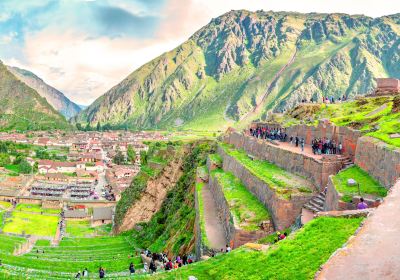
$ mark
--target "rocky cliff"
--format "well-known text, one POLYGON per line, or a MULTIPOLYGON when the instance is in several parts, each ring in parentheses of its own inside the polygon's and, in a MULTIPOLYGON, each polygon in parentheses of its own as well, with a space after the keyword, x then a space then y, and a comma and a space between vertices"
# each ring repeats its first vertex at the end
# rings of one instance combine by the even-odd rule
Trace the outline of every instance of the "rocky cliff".
POLYGON ((225 126, 262 118, 271 110, 284 112, 305 99, 322 100, 322 96, 339 98, 344 95, 349 97, 370 92, 375 84, 375 78, 390 76, 400 78, 399 64, 400 60, 399 44, 400 40, 400 14, 378 18, 340 14, 305 14, 281 12, 250 12, 241 10, 229 12, 213 20, 198 31, 184 43, 171 51, 163 54, 139 68, 107 92, 77 116, 74 121, 84 124, 88 122, 93 126, 99 122, 117 127, 144 128, 159 128, 174 127, 201 129, 220 129, 225 126))
POLYGON ((81 108, 76 104, 71 101, 61 92, 47 84, 40 78, 33 73, 29 71, 15 67, 7 66, 8 70, 13 73, 16 77, 28 86, 32 88, 40 94, 40 96, 44 97, 50 105, 68 119, 74 116, 80 112, 81 108))

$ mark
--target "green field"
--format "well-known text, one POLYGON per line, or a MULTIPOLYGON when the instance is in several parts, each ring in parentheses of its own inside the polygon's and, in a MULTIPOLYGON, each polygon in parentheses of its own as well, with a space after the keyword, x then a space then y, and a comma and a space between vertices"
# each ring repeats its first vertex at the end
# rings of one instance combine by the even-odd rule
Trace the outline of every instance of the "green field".
POLYGON ((16 211, 27 212, 31 212, 47 214, 60 214, 60 209, 56 209, 42 208, 40 205, 36 204, 18 204, 15 209, 16 211))
POLYGON ((4 210, 11 208, 11 206, 12 206, 10 202, 4 201, 0 201, 0 209, 6 209, 4 210))
POLYGON ((68 220, 67 222, 66 220, 66 233, 68 237, 83 237, 100 236, 107 235, 110 233, 112 225, 111 224, 102 226, 94 227, 91 226, 89 221, 72 221, 68 220))
POLYGON ((259 229, 260 222, 270 220, 270 215, 264 205, 250 192, 247 189, 239 179, 229 172, 225 172, 219 168, 211 172, 211 174, 218 182, 222 188, 222 190, 227 201, 233 218, 236 225, 245 230, 251 231, 259 229))
POLYGON ((250 158, 244 150, 239 150, 234 148, 230 145, 224 143, 220 144, 226 153, 234 158, 238 161, 255 176, 263 181, 280 196, 286 199, 290 199, 292 195, 303 193, 312 193, 312 184, 301 177, 288 172, 285 170, 265 160, 254 160, 250 158))
POLYGON ((235 250, 228 254, 223 254, 205 261, 193 264, 169 273, 162 273, 155 276, 154 279, 186 279, 190 276, 194 276, 198 279, 227 279, 231 280, 252 279, 313 279, 320 266, 325 263, 335 250, 341 247, 356 230, 360 225, 362 218, 351 219, 323 217, 314 220, 307 224, 301 229, 284 240, 279 242, 271 247, 265 252, 254 251, 249 249, 241 248, 235 250))
POLYGON ((361 196, 365 197, 374 198, 380 197, 381 198, 387 196, 387 189, 380 185, 378 181, 373 178, 366 172, 357 166, 353 166, 349 168, 341 171, 333 177, 333 182, 337 191, 343 194, 344 196, 342 199, 345 201, 350 202, 353 196, 358 195, 358 186, 348 186, 347 181, 349 179, 353 179, 360 184, 360 188, 361 196))
POLYGON ((41 236, 53 237, 56 233, 59 217, 55 216, 42 215, 38 214, 34 214, 25 212, 13 211, 12 216, 6 219, 3 231, 7 233, 22 234, 30 235, 41 236))
POLYGON ((9 279, 39 279, 71 279, 75 275, 77 271, 87 268, 90 274, 93 278, 97 275, 97 271, 100 266, 104 267, 108 275, 113 278, 127 275, 129 263, 133 262, 137 268, 141 268, 141 259, 138 257, 133 244, 127 236, 104 237, 90 238, 64 238, 60 243, 58 247, 49 246, 49 242, 44 240, 39 240, 31 252, 20 256, 13 256, 12 253, 16 245, 25 242, 23 238, 10 237, 0 234, 0 258, 5 266, 0 269, 0 277, 3 269, 3 274, 9 275, 9 279))

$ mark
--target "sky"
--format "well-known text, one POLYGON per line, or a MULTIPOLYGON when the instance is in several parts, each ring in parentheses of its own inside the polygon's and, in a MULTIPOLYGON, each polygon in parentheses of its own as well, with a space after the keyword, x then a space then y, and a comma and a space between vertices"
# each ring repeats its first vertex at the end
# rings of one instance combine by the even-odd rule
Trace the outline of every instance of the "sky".
POLYGON ((337 12, 353 14, 363 14, 373 17, 377 17, 400 12, 400 0, 217 0, 8 0, 0 0, 0 58, 5 64, 22 68, 32 71, 46 82, 61 91, 74 102, 83 105, 88 105, 143 64, 184 42, 196 31, 216 17, 231 10, 246 9, 251 11, 262 10, 308 12, 337 12))

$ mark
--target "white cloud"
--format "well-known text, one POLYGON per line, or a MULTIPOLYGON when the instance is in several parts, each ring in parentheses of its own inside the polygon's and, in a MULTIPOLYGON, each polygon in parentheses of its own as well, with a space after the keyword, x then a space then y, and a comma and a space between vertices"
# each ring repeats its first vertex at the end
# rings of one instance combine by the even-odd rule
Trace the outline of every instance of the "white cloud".
MULTIPOLYGON (((111 39, 104 36, 91 39, 82 30, 68 29, 68 21, 61 27, 55 19, 54 24, 36 33, 30 33, 24 38, 25 42, 23 54, 23 61, 11 58, 5 59, 6 63, 24 67, 42 77, 46 82, 62 91, 75 102, 82 104, 89 104, 95 99, 120 81, 138 67, 164 52, 170 50, 186 39, 213 18, 233 9, 289 11, 308 12, 340 12, 354 14, 365 14, 371 16, 379 16, 400 12, 400 2, 389 0, 337 0, 333 1, 309 0, 247 0, 169 0, 162 10, 147 10, 135 2, 119 0, 114 0, 114 4, 133 13, 142 13, 160 15, 162 19, 153 38, 144 40, 128 38, 121 38, 111 39)), ((11 43, 16 34, 8 34, 0 37, 0 44, 11 43)), ((73 21, 78 20, 79 16, 75 18, 58 11, 73 21)), ((0 21, 6 19, 7 15, 0 14, 0 21)))

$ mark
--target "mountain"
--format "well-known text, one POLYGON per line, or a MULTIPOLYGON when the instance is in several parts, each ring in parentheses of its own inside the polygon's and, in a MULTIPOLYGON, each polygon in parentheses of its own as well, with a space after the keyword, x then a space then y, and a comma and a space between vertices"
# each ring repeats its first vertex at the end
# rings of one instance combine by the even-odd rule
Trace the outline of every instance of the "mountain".
POLYGON ((6 66, 0 61, 0 131, 17 130, 37 130, 60 129, 70 129, 71 127, 64 117, 60 114, 42 97, 33 89, 29 87, 10 72, 6 66))
POLYGON ((304 99, 322 100, 323 96, 341 97, 344 95, 350 98, 358 94, 366 94, 374 88, 376 77, 400 77, 400 14, 375 18, 359 15, 274 12, 256 11, 232 11, 212 20, 209 24, 199 30, 184 43, 171 51, 163 54, 136 70, 75 117, 73 121, 94 126, 98 123, 119 127, 127 127, 141 129, 174 128, 206 130, 224 129, 228 125, 244 124, 255 119, 265 119, 269 111, 285 111, 293 107, 304 99))
POLYGON ((11 72, 19 79, 27 85, 37 91, 42 97, 46 98, 47 102, 55 108, 59 112, 68 119, 78 114, 81 110, 80 106, 76 104, 71 101, 61 92, 47 84, 40 78, 33 73, 27 70, 21 69, 16 67, 12 67, 8 66, 8 70, 11 72))

